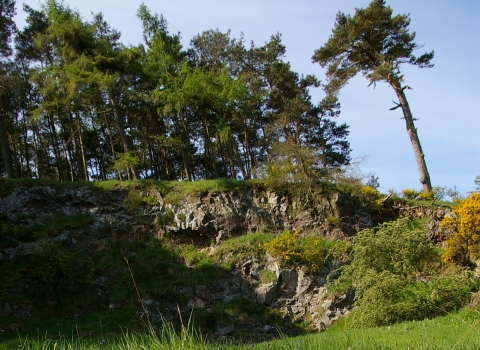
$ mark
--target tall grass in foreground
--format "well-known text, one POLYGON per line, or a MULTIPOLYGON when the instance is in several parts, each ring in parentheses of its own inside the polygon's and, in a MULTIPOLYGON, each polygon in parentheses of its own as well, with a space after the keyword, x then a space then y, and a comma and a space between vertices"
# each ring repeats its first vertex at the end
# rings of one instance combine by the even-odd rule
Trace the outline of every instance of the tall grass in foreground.
POLYGON ((0 344, 0 349, 35 350, 55 350, 59 349, 72 350, 129 349, 133 350, 156 349, 191 350, 230 349, 234 350, 261 349, 278 349, 299 350, 322 349, 349 349, 353 350, 374 349, 410 349, 433 350, 442 349, 471 350, 480 349, 480 316, 478 312, 474 312, 463 309, 458 313, 430 320, 407 322, 394 325, 389 327, 367 328, 349 328, 348 319, 341 322, 324 332, 293 338, 283 336, 279 339, 263 343, 234 345, 233 340, 222 343, 212 343, 195 330, 190 322, 177 332, 170 323, 164 322, 160 330, 156 332, 151 331, 146 333, 130 333, 126 332, 121 336, 98 338, 92 339, 73 336, 69 337, 57 336, 56 339, 44 337, 19 339, 6 343, 0 344))

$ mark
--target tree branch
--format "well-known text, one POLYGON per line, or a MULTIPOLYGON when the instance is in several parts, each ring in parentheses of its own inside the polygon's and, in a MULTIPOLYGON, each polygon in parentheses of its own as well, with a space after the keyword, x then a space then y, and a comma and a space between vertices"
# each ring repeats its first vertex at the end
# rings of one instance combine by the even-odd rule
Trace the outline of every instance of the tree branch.
POLYGON ((401 104, 394 101, 391 101, 396 105, 388 110, 392 110, 391 111, 398 109, 397 108, 401 107, 401 104))

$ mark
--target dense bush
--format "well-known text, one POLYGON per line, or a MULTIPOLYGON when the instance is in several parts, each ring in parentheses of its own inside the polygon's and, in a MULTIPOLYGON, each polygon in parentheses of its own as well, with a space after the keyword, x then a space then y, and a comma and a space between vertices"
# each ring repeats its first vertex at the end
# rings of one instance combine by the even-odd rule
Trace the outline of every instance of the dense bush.
POLYGON ((316 274, 323 268, 327 254, 328 249, 326 240, 322 238, 314 236, 310 236, 305 238, 301 237, 299 232, 293 233, 290 231, 286 231, 269 242, 264 244, 264 247, 268 253, 279 259, 282 264, 286 266, 298 264, 304 266, 307 273, 316 274))
POLYGON ((426 236, 424 231, 415 227, 409 219, 405 218, 380 225, 376 228, 362 231, 354 239, 351 254, 351 263, 342 269, 342 276, 334 283, 337 289, 354 288, 357 309, 353 314, 353 318, 359 325, 374 326, 389 324, 401 321, 432 317, 457 308, 464 304, 468 300, 470 293, 476 282, 470 272, 461 270, 441 271, 441 262, 435 249, 426 236))
POLYGON ((445 253, 442 256, 443 261, 450 263, 454 263, 466 265, 478 259, 480 250, 480 194, 474 193, 461 202, 460 206, 453 208, 454 215, 447 216, 441 221, 441 226, 450 230, 452 233, 447 239, 447 245, 445 253))

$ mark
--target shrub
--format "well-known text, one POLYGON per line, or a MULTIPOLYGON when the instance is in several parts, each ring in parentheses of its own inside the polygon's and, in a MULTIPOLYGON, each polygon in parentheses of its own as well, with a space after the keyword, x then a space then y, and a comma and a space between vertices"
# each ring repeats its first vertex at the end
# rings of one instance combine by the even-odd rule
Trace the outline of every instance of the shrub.
POLYGON ((406 320, 421 319, 427 317, 432 317, 458 308, 467 301, 476 282, 470 272, 458 269, 441 273, 436 276, 432 271, 434 266, 439 265, 440 261, 435 249, 426 236, 424 231, 415 227, 412 221, 405 217, 396 221, 385 223, 376 228, 362 231, 353 240, 350 264, 342 268, 342 274, 339 279, 335 281, 334 289, 340 292, 339 287, 345 289, 354 288, 357 309, 353 315, 359 325, 370 326, 384 325, 406 320), (427 282, 417 282, 417 276, 423 276, 422 280, 427 279, 427 282))
POLYGON ((299 232, 293 233, 291 231, 287 231, 282 234, 271 241, 264 244, 264 247, 268 253, 269 253, 274 257, 279 258, 286 262, 292 262, 297 260, 300 258, 300 254, 297 248, 296 241, 299 236, 299 232))
POLYGON ((366 186, 373 187, 371 188, 378 189, 380 186, 379 181, 379 177, 375 177, 374 175, 370 175, 370 177, 366 183, 366 186))
POLYGON ((448 215, 441 221, 441 226, 451 230, 452 234, 447 239, 447 245, 445 253, 442 256, 442 260, 448 263, 457 263, 465 265, 477 259, 480 251, 480 194, 474 193, 461 202, 460 206, 453 208, 454 215, 448 215))
POLYGON ((464 270, 452 271, 447 275, 435 278, 427 283, 410 283, 386 270, 379 274, 371 273, 364 276, 366 282, 371 286, 366 289, 358 303, 359 307, 355 315, 358 324, 366 326, 378 326, 395 323, 407 320, 417 320, 435 317, 457 309, 469 301, 472 291, 478 284, 473 277, 472 273, 464 270))
POLYGON ((286 265, 292 265, 299 264, 304 266, 307 273, 316 274, 320 272, 324 265, 328 251, 326 242, 323 238, 312 236, 305 238, 300 237, 300 232, 292 233, 291 231, 287 231, 282 234, 271 241, 263 245, 266 251, 276 258, 280 260, 281 264, 286 265))
POLYGON ((436 200, 442 200, 445 196, 446 191, 446 187, 433 187, 431 191, 429 192, 423 192, 425 191, 420 192, 417 198, 419 200, 431 201, 436 200))
POLYGON ((413 200, 417 198, 421 192, 414 189, 403 189, 401 192, 403 197, 408 200, 413 200))
POLYGON ((368 186, 363 186, 360 188, 360 192, 361 198, 366 206, 371 210, 374 211, 381 211, 383 204, 381 198, 381 194, 375 188, 368 186))
POLYGON ((459 192, 457 186, 454 186, 454 187, 447 189, 446 190, 446 195, 451 198, 452 202, 456 203, 460 203, 461 201, 465 199, 459 192))
POLYGON ((403 218, 395 221, 385 223, 378 226, 377 228, 364 230, 355 237, 353 246, 354 262, 352 265, 359 269, 372 269, 378 272, 386 270, 398 275, 408 276, 422 269, 423 263, 432 259, 437 253, 425 234, 423 230, 415 228, 414 223, 407 218, 403 218))
POLYGON ((325 240, 319 237, 307 237, 303 242, 302 253, 301 255, 302 259, 301 259, 306 269, 306 272, 312 274, 316 274, 320 272, 324 266, 327 251, 326 244, 325 240))

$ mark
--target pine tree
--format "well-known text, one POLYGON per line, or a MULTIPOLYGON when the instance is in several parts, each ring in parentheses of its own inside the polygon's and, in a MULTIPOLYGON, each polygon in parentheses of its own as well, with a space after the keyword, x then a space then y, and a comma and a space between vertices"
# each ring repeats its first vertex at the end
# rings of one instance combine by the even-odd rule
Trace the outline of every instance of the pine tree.
POLYGON ((404 85, 404 76, 401 70, 402 64, 409 64, 424 68, 432 67, 431 61, 435 52, 426 53, 418 57, 413 55, 413 51, 420 47, 414 42, 415 34, 409 32, 410 19, 408 15, 400 15, 392 16, 392 9, 385 5, 385 0, 373 0, 366 9, 357 9, 354 17, 338 12, 333 33, 325 45, 315 51, 312 59, 323 67, 327 66, 327 74, 329 81, 327 88, 329 93, 335 95, 350 79, 360 72, 374 85, 380 81, 386 82, 394 89, 399 102, 391 109, 401 108, 405 119, 407 131, 411 141, 420 176, 420 181, 425 192, 430 192, 432 188, 429 174, 413 117, 405 93, 405 89, 410 89, 409 85, 404 85))

